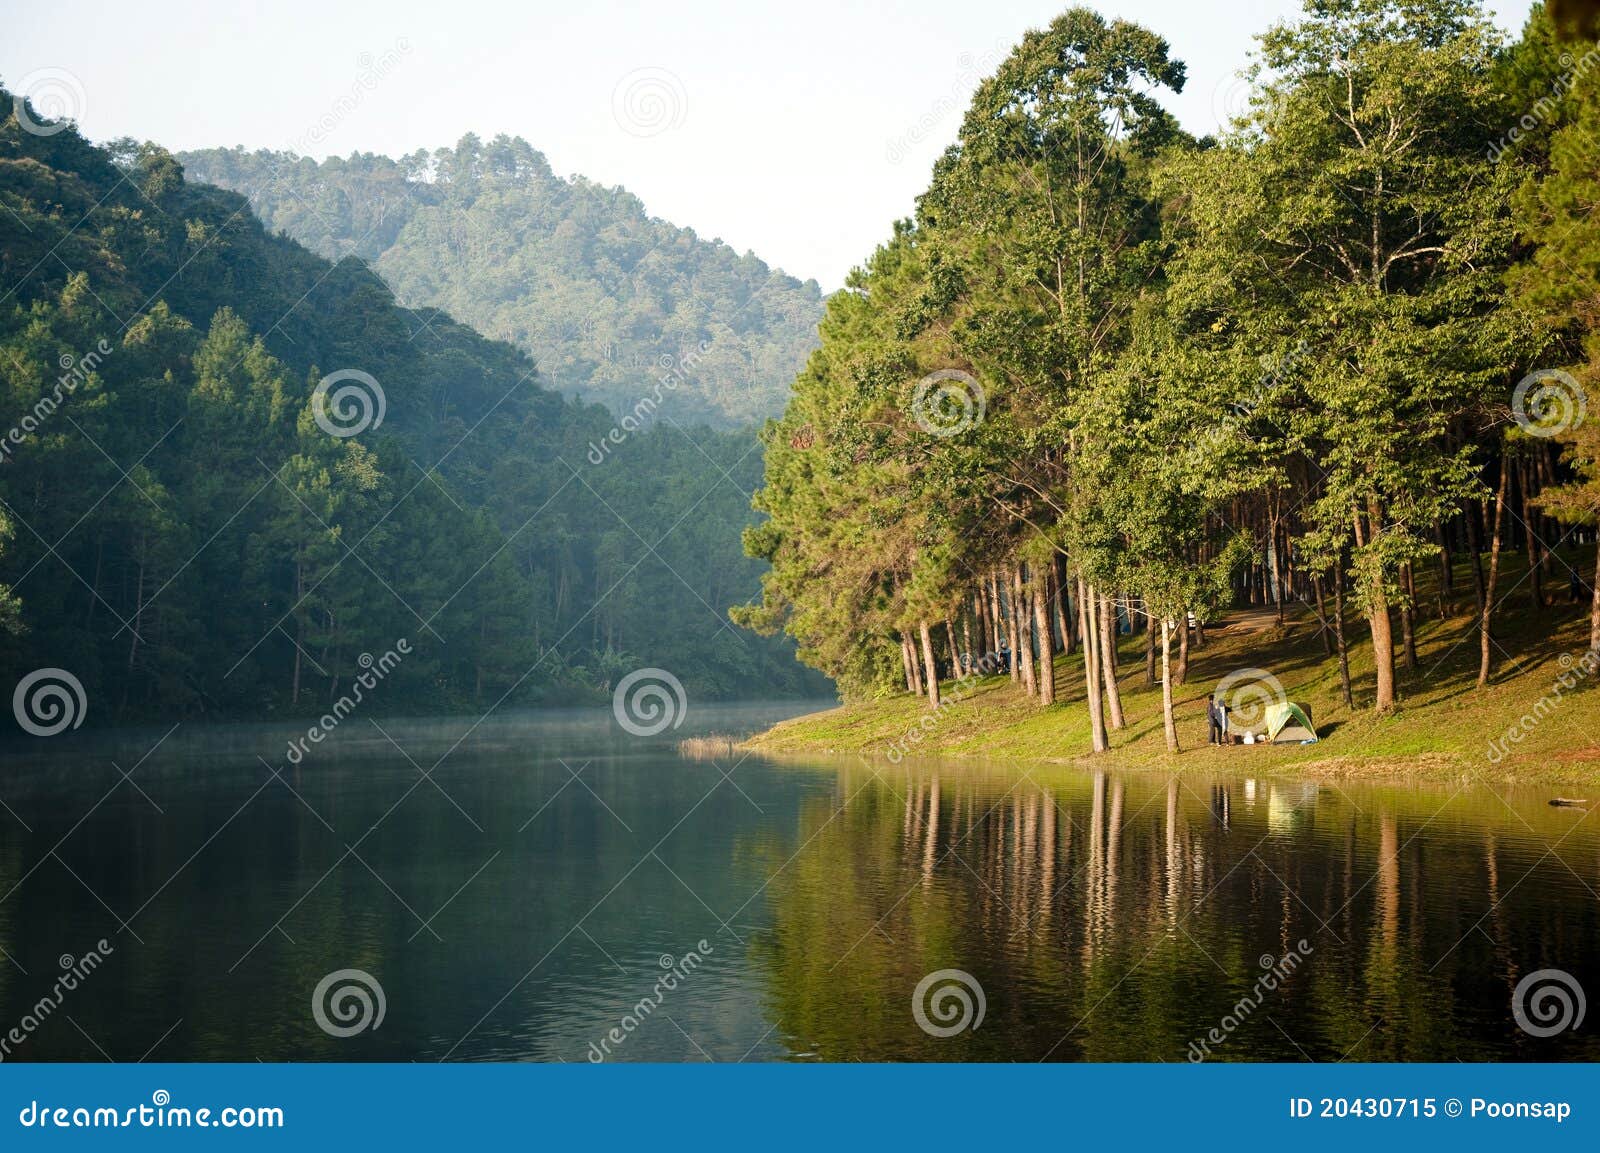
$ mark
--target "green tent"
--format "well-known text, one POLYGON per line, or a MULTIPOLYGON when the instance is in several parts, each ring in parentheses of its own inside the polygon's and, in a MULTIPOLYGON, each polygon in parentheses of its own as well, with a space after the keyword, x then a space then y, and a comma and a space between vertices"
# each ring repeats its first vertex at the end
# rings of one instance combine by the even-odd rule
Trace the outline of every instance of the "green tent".
POLYGON ((1272 743, 1313 743, 1319 740, 1314 728, 1309 707, 1303 704, 1290 702, 1268 705, 1265 716, 1267 727, 1266 739, 1272 743))

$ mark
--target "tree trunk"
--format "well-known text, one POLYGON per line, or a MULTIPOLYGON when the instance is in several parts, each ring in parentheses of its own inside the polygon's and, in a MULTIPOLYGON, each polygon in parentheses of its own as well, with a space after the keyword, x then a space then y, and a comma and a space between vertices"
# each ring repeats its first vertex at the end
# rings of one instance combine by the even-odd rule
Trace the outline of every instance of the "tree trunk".
POLYGON ((1411 572, 1411 566, 1408 561, 1402 568, 1402 585, 1406 594, 1401 606, 1401 618, 1404 668, 1409 672, 1415 672, 1418 664, 1415 640, 1414 621, 1415 588, 1411 572))
POLYGON ((925 676, 927 695, 930 708, 937 710, 940 706, 939 682, 935 661, 930 628, 926 620, 921 620, 920 625, 920 635, 925 668, 925 676))
POLYGON ((1032 656, 1031 625, 1028 615, 1027 601, 1022 582, 1022 566, 1020 562, 1013 565, 1010 570, 1010 585, 1017 637, 1017 661, 1025 691, 1030 697, 1037 694, 1032 656))
POLYGON ((1333 650, 1330 635, 1330 623, 1327 617, 1326 606, 1320 574, 1312 574, 1312 583, 1315 599, 1315 608, 1319 623, 1319 631, 1318 635, 1323 647, 1325 657, 1333 655, 1333 650))
POLYGON ((916 674, 916 667, 911 643, 908 637, 902 631, 900 635, 901 643, 901 652, 904 669, 907 691, 915 695, 920 695, 920 688, 916 674))
POLYGON ((1339 662, 1342 698, 1346 708, 1354 708, 1347 646, 1344 625, 1344 576, 1341 564, 1336 564, 1333 573, 1334 609, 1334 633, 1339 662))
POLYGON ((1179 635, 1179 656, 1175 683, 1180 686, 1186 683, 1188 671, 1189 643, 1189 630, 1186 609, 1178 625, 1179 635))
POLYGON ((1480 665, 1477 683, 1480 688, 1486 686, 1491 671, 1492 653, 1491 625, 1502 540, 1503 517, 1507 494, 1510 468, 1510 458, 1502 455, 1501 470, 1492 523, 1489 568, 1482 611, 1480 617, 1480 665))
POLYGON ((1116 647, 1116 631, 1115 610, 1111 597, 1102 595, 1099 599, 1100 627, 1102 650, 1101 665, 1112 730, 1119 731, 1125 728, 1126 724, 1121 704, 1115 657, 1116 647))
POLYGON ((1175 753, 1179 751, 1179 747, 1174 715, 1170 653, 1170 622, 1163 618, 1161 633, 1161 677, 1164 732, 1168 751, 1175 753))
POLYGON ((1532 459, 1524 459, 1519 466, 1519 490, 1522 524, 1526 539, 1526 553, 1528 565, 1530 600, 1536 613, 1543 610, 1545 606, 1542 577, 1543 555, 1536 526, 1537 514, 1529 503, 1534 471, 1532 459))
POLYGON ((1117 643, 1120 632, 1120 619, 1117 600, 1110 595, 1103 595, 1101 600, 1103 627, 1110 638, 1104 653, 1114 677, 1120 673, 1119 649, 1117 643))
POLYGON ((1065 559, 1058 553, 1053 557, 1052 567, 1055 577, 1056 603, 1062 635, 1062 653, 1070 656, 1075 648, 1076 626, 1069 594, 1071 582, 1066 569, 1065 559))
MULTIPOLYGON (((1017 625, 1016 606, 1012 600, 1008 580, 1004 598, 1006 602, 1004 615, 1006 641, 1008 649, 1008 674, 1013 683, 1019 682, 1021 676, 1018 660, 1019 637, 1017 625)), ((1001 583, 997 569, 994 578, 994 587, 997 608, 1001 603, 1001 583)))
POLYGON ((1449 538, 1442 525, 1435 525, 1435 534, 1439 549, 1439 579, 1437 589, 1437 607, 1439 619, 1444 620, 1446 616, 1445 599, 1454 596, 1452 554, 1450 549, 1449 538))
POLYGON ((1156 651, 1155 630, 1147 614, 1145 634, 1145 686, 1153 686, 1156 682, 1156 651))
POLYGON ((1070 654, 1073 647, 1071 628, 1066 612, 1066 595, 1063 570, 1060 554, 1052 556, 1050 567, 1051 587, 1052 592, 1051 603, 1056 626, 1060 637, 1060 653, 1070 654))
POLYGON ((1001 606, 995 592, 992 570, 984 582, 984 595, 987 609, 991 641, 991 652, 998 654, 1004 649, 1004 632, 1001 614, 1001 606))
POLYGON ((1600 653, 1600 547, 1597 547, 1596 569, 1594 577, 1591 610, 1589 650, 1594 653, 1600 653))
MULTIPOLYGON (((1396 701, 1393 628, 1381 564, 1375 564, 1368 578, 1368 619, 1374 654, 1376 688, 1375 711, 1381 714, 1393 710, 1396 701)), ((1382 511, 1376 496, 1369 496, 1367 509, 1371 541, 1376 547, 1382 530, 1382 511)), ((1361 540, 1360 517, 1357 513, 1355 527, 1358 544, 1361 540)))
POLYGON ((1464 525, 1468 544, 1469 558, 1473 578, 1476 612, 1481 615, 1484 607, 1485 587, 1481 559, 1482 544, 1477 511, 1471 503, 1464 501, 1462 506, 1464 525))
POLYGON ((1039 639, 1037 686, 1040 705, 1047 706, 1055 702, 1054 664, 1054 647, 1052 643, 1049 615, 1049 569, 1036 565, 1032 568, 1033 582, 1033 599, 1035 626, 1039 639))
POLYGON ((1092 748, 1094 752, 1104 752, 1108 748, 1100 687, 1100 676, 1096 654, 1097 646, 1093 621, 1092 601, 1086 592, 1087 583, 1080 577, 1076 582, 1078 619, 1083 650, 1087 706, 1090 714, 1092 748))

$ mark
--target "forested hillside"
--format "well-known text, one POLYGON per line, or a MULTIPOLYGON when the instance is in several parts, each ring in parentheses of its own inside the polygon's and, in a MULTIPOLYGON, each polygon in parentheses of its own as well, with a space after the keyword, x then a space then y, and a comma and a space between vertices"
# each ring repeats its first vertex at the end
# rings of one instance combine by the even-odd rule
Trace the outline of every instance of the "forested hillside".
POLYGON ((760 464, 748 436, 663 426, 598 451, 615 422, 602 407, 565 401, 518 348, 482 337, 438 309, 406 309, 362 259, 326 260, 263 228, 243 196, 187 180, 179 162, 154 145, 90 146, 66 123, 26 132, 13 114, 0 124, 0 681, 13 684, 42 667, 65 669, 85 685, 91 721, 149 716, 319 711, 384 653, 384 708, 438 709, 583 698, 641 664, 667 667, 697 696, 794 694, 823 687, 787 649, 730 628, 724 611, 754 589, 760 565, 740 556, 736 538, 760 464))
MULTIPOLYGON (((1520 670, 1527 651, 1503 623, 1512 603, 1555 632, 1590 614, 1589 649, 1600 650, 1600 593, 1593 548, 1600 505, 1600 437, 1586 392, 1600 376, 1596 147, 1600 124, 1594 43, 1559 44, 1538 8, 1521 42, 1508 45, 1474 0, 1323 0, 1261 34, 1248 111, 1220 140, 1188 137, 1156 97, 1183 89, 1187 71, 1156 31, 1077 7, 1029 35, 975 93, 956 143, 939 162, 916 212, 829 303, 822 340, 783 419, 766 430, 765 523, 748 533, 749 551, 772 562, 762 602, 739 614, 757 627, 789 629, 807 658, 860 696, 923 692, 936 710, 951 669, 1006 670, 1039 709, 1057 700, 1059 670, 1088 709, 1087 744, 1096 753, 1133 721, 1122 708, 1115 637, 1128 628, 1145 634, 1145 682, 1163 681, 1166 745, 1177 749, 1172 692, 1207 624, 1235 606, 1304 606, 1340 671, 1342 705, 1384 716, 1433 684, 1440 664, 1418 658, 1419 620, 1448 620, 1447 653, 1473 652, 1479 689, 1520 670)), ((1217 688, 1226 696, 1244 682, 1276 683, 1262 668, 1245 668, 1217 688)))
POLYGON ((822 297, 815 281, 799 282, 755 258, 648 215, 640 201, 626 190, 555 175, 545 157, 521 139, 499 137, 486 144, 470 134, 454 146, 395 159, 366 153, 318 162, 283 152, 212 149, 179 156, 191 177, 244 193, 271 232, 282 231, 330 260, 356 255, 372 264, 408 306, 435 306, 490 337, 511 341, 533 355, 549 387, 605 404, 616 414, 628 413, 651 391, 658 364, 689 364, 666 412, 674 421, 728 428, 751 426, 782 411, 790 383, 815 344, 822 297))

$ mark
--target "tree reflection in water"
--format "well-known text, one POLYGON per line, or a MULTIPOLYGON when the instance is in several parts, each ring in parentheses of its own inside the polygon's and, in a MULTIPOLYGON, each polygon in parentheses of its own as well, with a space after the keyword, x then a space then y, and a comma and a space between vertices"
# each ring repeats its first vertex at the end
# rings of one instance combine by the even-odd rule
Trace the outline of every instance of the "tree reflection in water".
POLYGON ((1268 962, 1306 940, 1313 951, 1213 1053, 1224 1060, 1595 1060, 1600 1051, 1591 1031, 1534 1039, 1515 1027, 1509 997, 1520 975, 1544 967, 1565 968, 1589 990, 1599 990, 1600 839, 1575 817, 1513 793, 1129 774, 956 768, 840 766, 834 798, 803 806, 797 834, 806 847, 768 885, 774 928, 751 945, 768 977, 768 1011, 793 1054, 833 1060, 1184 1060, 1188 1042, 1214 1028, 1249 993, 1268 962), (987 1013, 981 1026, 947 1039, 924 1034, 910 1014, 910 993, 926 974, 949 967, 971 973, 986 991, 987 1013))

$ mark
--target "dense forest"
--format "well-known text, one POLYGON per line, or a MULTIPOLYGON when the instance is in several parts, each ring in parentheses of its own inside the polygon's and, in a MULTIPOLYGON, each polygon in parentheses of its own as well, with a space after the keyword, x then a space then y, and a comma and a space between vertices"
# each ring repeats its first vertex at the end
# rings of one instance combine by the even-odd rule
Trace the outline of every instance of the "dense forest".
MULTIPOLYGON (((734 629, 725 609, 750 597, 762 566, 737 548, 760 462, 751 436, 669 424, 619 439, 604 407, 564 400, 516 347, 482 337, 437 308, 406 308, 362 258, 329 261, 262 227, 244 196, 187 180, 182 164, 158 146, 123 141, 93 147, 67 122, 24 130, 14 114, 0 125, 0 445, 0 678, 13 685, 40 668, 63 668, 85 686, 90 722, 178 715, 248 715, 320 710, 385 653, 384 708, 440 709, 583 699, 641 664, 669 668, 697 697, 809 693, 827 685, 792 660, 792 647, 734 629)), ((672 367, 655 363, 640 387, 672 367)))
POLYGON ((790 383, 816 345, 822 302, 818 284, 788 277, 755 257, 648 216, 639 200, 625 190, 555 175, 545 157, 521 139, 498 137, 486 144, 470 134, 451 147, 394 159, 368 154, 317 161, 283 152, 212 149, 178 156, 191 177, 245 194, 264 223, 334 261, 353 254, 372 264, 406 306, 439 308, 490 337, 513 342, 534 356, 548 388, 605 404, 616 414, 632 412, 662 358, 693 359, 672 397, 671 420, 723 428, 751 428, 782 411, 790 383))
POLYGON ((1600 374, 1600 54, 1591 41, 1562 41, 1538 8, 1518 43, 1508 44, 1474 0, 1317 0, 1257 38, 1248 111, 1217 139, 1184 133, 1159 101, 1184 86, 1186 69, 1156 32, 1077 7, 1029 35, 975 93, 956 142, 939 161, 915 212, 828 303, 821 341, 783 418, 766 427, 766 480, 756 502, 771 518, 747 531, 749 553, 771 562, 762 600, 735 615, 760 629, 788 629, 807 659, 857 697, 922 692, 939 709, 940 677, 964 670, 1008 672, 1042 708, 1056 700, 1058 676, 1078 676, 1094 752, 1127 723, 1117 688, 1117 634, 1144 633, 1147 677, 1164 685, 1166 745, 1177 748, 1171 701, 1191 643, 1229 607, 1311 612, 1342 671, 1344 701, 1387 714, 1420 671, 1413 637, 1420 614, 1439 612, 1467 572, 1475 608, 1460 637, 1480 653, 1480 686, 1515 665, 1496 628, 1509 596, 1548 617, 1591 610, 1590 648, 1600 649, 1600 580, 1592 548, 1600 498, 1600 439, 1584 391, 1600 374), (1350 681, 1351 649, 1370 645, 1371 681, 1350 681), (1524 576, 1506 579, 1512 551, 1524 576))

